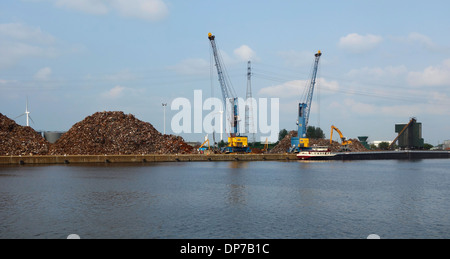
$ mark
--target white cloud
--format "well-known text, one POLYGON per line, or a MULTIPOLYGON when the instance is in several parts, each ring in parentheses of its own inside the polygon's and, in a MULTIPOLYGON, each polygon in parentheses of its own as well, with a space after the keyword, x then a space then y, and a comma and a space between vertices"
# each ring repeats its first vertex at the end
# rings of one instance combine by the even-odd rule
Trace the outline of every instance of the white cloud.
POLYGON ((40 80, 44 81, 49 79, 52 73, 52 69, 48 67, 47 67, 40 69, 34 76, 34 77, 36 80, 40 80))
POLYGON ((381 115, 391 117, 393 116, 398 117, 406 117, 406 118, 414 116, 422 115, 426 112, 425 105, 408 104, 400 105, 392 105, 385 103, 380 103, 374 104, 351 98, 348 98, 341 101, 337 101, 330 103, 330 107, 342 114, 349 114, 367 117, 368 116, 376 116, 381 115))
POLYGON ((102 95, 103 98, 112 99, 116 99, 122 97, 124 92, 126 88, 122 86, 115 86, 115 87, 106 92, 105 91, 102 95))
POLYGON ((44 32, 38 27, 33 27, 19 23, 7 23, 5 24, 0 24, 0 68, 8 67, 13 65, 25 58, 32 57, 52 57, 56 56, 57 52, 53 46, 56 40, 52 35, 44 32))
POLYGON ((402 65, 400 66, 388 66, 384 68, 380 68, 378 67, 372 68, 366 67, 359 69, 353 69, 347 74, 349 77, 356 78, 378 78, 395 77, 403 75, 407 73, 407 69, 406 66, 402 65))
POLYGON ((102 79, 110 81, 130 81, 135 80, 137 76, 127 69, 125 69, 114 74, 110 74, 106 75, 101 78, 102 79))
POLYGON ((415 86, 446 86, 450 85, 450 59, 448 59, 444 61, 443 60, 442 64, 435 66, 430 66, 424 69, 424 71, 412 72, 408 73, 408 81, 410 85, 415 86))
POLYGON ((282 98, 298 96, 300 96, 302 92, 302 90, 305 86, 306 82, 305 80, 293 80, 295 81, 290 81, 279 85, 268 87, 262 88, 258 93, 259 95, 271 97, 282 98))
POLYGON ((92 0, 54 0, 54 4, 58 7, 60 7, 74 10, 88 13, 93 14, 107 14, 109 11, 106 1, 92 0))
POLYGON ((12 40, 16 40, 29 42, 30 41, 35 43, 44 44, 51 44, 55 42, 55 38, 51 35, 42 31, 39 27, 32 27, 19 23, 8 23, 6 24, 0 24, 0 35, 5 38, 8 38, 12 40))
POLYGON ((242 46, 234 50, 234 54, 239 60, 240 61, 249 61, 249 60, 253 61, 258 60, 257 55, 256 57, 256 52, 246 45, 242 45, 242 46))
POLYGON ((356 101, 352 99, 345 99, 343 103, 344 105, 345 106, 350 108, 352 112, 359 114, 367 115, 370 114, 375 114, 377 111, 377 107, 374 105, 368 103, 356 101))
POLYGON ((353 33, 346 36, 340 38, 338 45, 341 48, 350 52, 355 53, 362 53, 373 49, 377 47, 383 40, 384 39, 380 36, 369 34, 365 35, 365 36, 357 34, 358 33, 353 33))
POLYGON ((168 15, 169 9, 163 0, 48 0, 54 3, 54 5, 58 7, 82 12, 97 15, 105 15, 115 11, 122 16, 154 21, 163 19, 168 15))
POLYGON ((410 42, 416 42, 427 48, 434 49, 436 46, 434 42, 428 36, 415 32, 408 34, 407 40, 410 42))
POLYGON ((314 60, 314 53, 313 53, 306 51, 299 52, 297 51, 292 50, 290 51, 281 51, 277 53, 277 55, 284 59, 286 64, 286 65, 295 67, 310 66, 312 61, 314 60))
POLYGON ((100 94, 100 98, 101 97, 105 99, 114 100, 121 99, 121 101, 126 100, 124 101, 131 102, 135 102, 136 98, 141 98, 145 93, 145 89, 138 89, 129 87, 125 87, 120 85, 117 85, 109 90, 104 92, 100 94))
POLYGON ((180 74, 187 75, 205 75, 209 73, 210 69, 210 62, 207 61, 199 58, 200 59, 188 59, 184 60, 177 64, 173 66, 167 67, 170 69, 175 71, 180 74))
POLYGON ((164 18, 168 15, 169 11, 167 5, 161 0, 112 0, 112 7, 116 9, 122 16, 131 17, 148 20, 159 20, 164 18))
MULTIPOLYGON (((167 68, 175 71, 180 74, 185 75, 206 75, 210 73, 210 61, 205 60, 200 58, 191 58, 180 61, 178 64, 169 67, 167 68)), ((228 55, 227 53, 219 49, 219 55, 226 68, 230 67, 236 64, 241 64, 250 60, 253 61, 258 61, 259 59, 256 54, 248 45, 243 45, 233 51, 234 55, 232 56, 228 55)), ((216 72, 216 70, 213 71, 216 72)))
MULTIPOLYGON (((262 96, 280 98, 297 98, 301 97, 306 87, 309 87, 310 80, 295 80, 284 83, 280 85, 263 88, 257 93, 262 96)), ((317 79, 317 83, 316 87, 320 87, 320 88, 328 91, 335 92, 339 90, 339 83, 336 81, 328 81, 322 78, 317 79)))

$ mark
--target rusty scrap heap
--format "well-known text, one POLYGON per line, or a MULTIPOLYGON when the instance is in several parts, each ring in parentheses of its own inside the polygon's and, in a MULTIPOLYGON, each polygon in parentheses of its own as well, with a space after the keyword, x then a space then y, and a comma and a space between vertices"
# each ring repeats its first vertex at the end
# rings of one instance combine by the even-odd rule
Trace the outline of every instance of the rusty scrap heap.
MULTIPOLYGON (((280 141, 277 146, 276 146, 269 152, 274 153, 286 153, 289 148, 291 144, 291 138, 297 136, 297 131, 291 131, 288 135, 284 136, 286 137, 280 141)), ((328 146, 332 152, 339 152, 341 147, 341 144, 335 141, 334 140, 330 146, 330 140, 328 139, 310 139, 310 145, 313 146, 315 145, 320 146, 328 146)), ((360 142, 359 140, 355 139, 351 139, 349 140, 353 142, 347 147, 353 152, 364 152, 368 151, 360 142)))
POLYGON ((0 113, 0 155, 3 156, 33 155, 46 155, 49 150, 49 143, 39 134, 30 127, 26 127, 18 125, 12 120, 0 113))
POLYGON ((159 132, 149 123, 144 122, 137 119, 131 114, 127 115, 122 112, 98 112, 76 124, 53 145, 50 154, 55 155, 128 155, 151 154, 183 154, 192 152, 192 148, 185 143, 183 138, 170 135, 164 135, 159 132))

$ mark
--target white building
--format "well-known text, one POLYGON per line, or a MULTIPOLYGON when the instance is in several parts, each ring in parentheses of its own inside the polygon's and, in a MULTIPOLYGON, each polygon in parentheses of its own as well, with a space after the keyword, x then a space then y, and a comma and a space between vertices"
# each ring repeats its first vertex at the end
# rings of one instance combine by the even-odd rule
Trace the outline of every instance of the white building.
POLYGON ((385 142, 386 142, 390 144, 393 142, 391 141, 374 141, 370 142, 370 145, 372 145, 372 144, 376 146, 377 147, 379 147, 379 144, 385 142))

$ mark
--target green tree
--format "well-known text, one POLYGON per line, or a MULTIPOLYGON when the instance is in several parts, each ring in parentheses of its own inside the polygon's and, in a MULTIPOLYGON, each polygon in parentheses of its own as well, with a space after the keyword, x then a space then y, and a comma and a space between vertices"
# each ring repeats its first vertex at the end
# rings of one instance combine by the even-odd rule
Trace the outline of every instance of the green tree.
POLYGON ((388 150, 390 145, 388 142, 381 142, 378 146, 379 149, 384 150, 388 150))
POLYGON ((218 147, 221 148, 225 147, 226 146, 226 142, 225 144, 224 140, 222 140, 218 143, 218 147))
POLYGON ((288 134, 288 131, 285 129, 284 129, 279 132, 279 136, 278 140, 280 141, 284 139, 288 134))
POLYGON ((429 150, 434 147, 433 145, 426 143, 424 145, 424 149, 427 150, 429 150))
POLYGON ((307 132, 306 137, 312 139, 324 139, 325 137, 325 135, 323 131, 320 127, 308 126, 307 128, 307 132))

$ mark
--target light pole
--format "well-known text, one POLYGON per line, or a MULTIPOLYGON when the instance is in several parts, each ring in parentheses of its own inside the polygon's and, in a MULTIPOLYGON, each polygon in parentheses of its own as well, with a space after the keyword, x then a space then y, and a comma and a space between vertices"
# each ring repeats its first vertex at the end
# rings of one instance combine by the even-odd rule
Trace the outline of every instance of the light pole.
POLYGON ((164 112, 164 135, 166 135, 166 108, 168 104, 166 103, 162 103, 163 108, 164 112))

